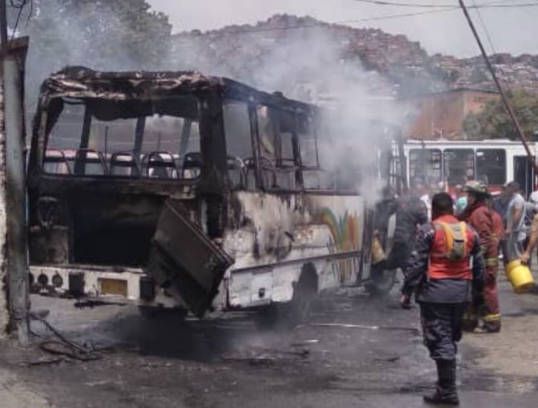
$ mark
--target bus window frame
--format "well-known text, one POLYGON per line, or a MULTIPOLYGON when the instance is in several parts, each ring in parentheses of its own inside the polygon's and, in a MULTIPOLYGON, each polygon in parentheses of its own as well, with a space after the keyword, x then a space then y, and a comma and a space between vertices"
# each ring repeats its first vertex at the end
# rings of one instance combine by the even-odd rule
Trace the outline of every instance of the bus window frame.
MULTIPOLYGON (((259 102, 249 104, 253 123, 251 127, 251 131, 253 135, 253 143, 255 154, 256 185, 260 191, 271 192, 299 193, 305 191, 304 187, 300 154, 300 144, 298 132, 297 116, 299 113, 294 110, 268 103, 259 102), (258 114, 260 106, 268 109, 268 115, 273 131, 273 140, 275 152, 274 163, 267 164, 265 168, 262 162, 260 126, 258 114), (282 160, 282 141, 281 122, 283 114, 290 115, 293 123, 291 132, 292 142, 293 166, 285 165, 282 160), (294 172, 294 178, 295 188, 289 188, 283 187, 276 185, 278 173, 284 174, 286 172, 294 172), (268 185, 266 178, 262 174, 264 170, 272 172, 272 185, 268 185)), ((316 139, 316 156, 318 156, 317 145, 316 139)))
POLYGON ((507 181, 507 177, 508 155, 506 149, 500 148, 477 148, 475 152, 475 165, 476 169, 475 173, 477 179, 485 182, 490 185, 503 186, 507 181), (502 182, 498 183, 492 183, 488 180, 483 180, 479 171, 479 163, 478 154, 482 152, 491 152, 493 151, 502 152, 502 161, 503 159, 502 168, 502 182))
MULTIPOLYGON (((197 185, 203 177, 204 169, 202 164, 199 174, 193 178, 165 178, 144 177, 142 169, 138 177, 111 174, 107 165, 103 174, 85 174, 85 171, 78 171, 74 162, 72 172, 67 174, 57 173, 50 173, 45 170, 45 160, 52 132, 63 112, 65 104, 80 105, 84 106, 84 114, 79 145, 76 151, 88 150, 89 140, 93 117, 90 113, 86 102, 93 98, 72 96, 74 97, 53 97, 40 106, 41 124, 33 130, 37 135, 37 150, 33 146, 31 150, 35 156, 30 161, 32 168, 37 169, 31 176, 39 179, 72 181, 76 183, 87 181, 105 181, 109 183, 136 183, 177 184, 187 186, 197 185), (54 104, 58 106, 51 108, 54 104)), ((136 126, 133 141, 133 155, 139 150, 141 155, 146 131, 145 126, 148 115, 129 118, 136 119, 136 126)), ((204 137, 202 133, 203 104, 199 97, 190 94, 161 99, 190 98, 196 102, 198 113, 197 121, 199 126, 200 142, 200 153, 203 157, 202 141, 204 137)), ((192 118, 172 115, 161 115, 182 118, 191 123, 190 128, 195 121, 192 118)), ((185 134, 182 128, 178 146, 178 155, 185 134)), ((107 152, 111 155, 115 152, 107 152)), ((208 159, 202 158, 202 162, 208 159)), ((190 131, 188 137, 191 137, 190 131)))
POLYGON ((442 149, 442 180, 446 180, 446 181, 451 188, 459 184, 462 185, 467 181, 476 179, 477 174, 477 170, 476 149, 471 147, 459 148, 450 147, 442 149), (454 183, 450 183, 448 179, 451 176, 447 175, 451 172, 447 172, 447 165, 451 164, 452 160, 446 160, 446 154, 456 152, 460 154, 468 153, 466 159, 460 162, 468 161, 468 157, 472 157, 473 162, 471 167, 473 172, 473 176, 469 176, 466 174, 469 169, 466 164, 464 167, 465 173, 463 176, 466 180, 461 180, 454 183))
POLYGON ((435 147, 417 147, 409 149, 407 162, 408 176, 412 185, 416 180, 420 180, 424 183, 429 184, 442 182, 444 178, 444 149, 439 148, 435 147), (430 181, 429 168, 430 167, 426 167, 427 161, 431 162, 432 154, 435 150, 439 155, 440 166, 439 173, 439 179, 434 181, 430 181), (415 175, 413 179, 411 176, 411 163, 415 163, 415 162, 419 163, 418 168, 422 168, 422 169, 419 175, 415 175), (411 160, 411 155, 415 152, 421 153, 417 160, 411 160), (428 153, 428 158, 425 157, 424 153, 428 153))

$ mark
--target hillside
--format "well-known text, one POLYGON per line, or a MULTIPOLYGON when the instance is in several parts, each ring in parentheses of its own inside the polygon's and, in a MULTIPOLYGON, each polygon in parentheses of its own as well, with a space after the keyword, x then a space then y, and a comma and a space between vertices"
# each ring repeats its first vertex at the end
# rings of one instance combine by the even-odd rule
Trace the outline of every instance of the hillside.
MULTIPOLYGON (((172 62, 175 67, 194 68, 232 77, 261 87, 286 86, 285 78, 275 82, 275 76, 286 77, 290 68, 295 74, 304 72, 305 83, 314 79, 314 72, 321 66, 330 71, 335 64, 351 66, 364 73, 373 72, 381 75, 375 86, 392 95, 407 96, 462 87, 493 89, 493 84, 481 57, 461 59, 450 56, 438 54, 431 56, 417 43, 402 35, 391 35, 377 29, 363 29, 324 23, 309 17, 299 17, 287 15, 277 15, 255 25, 230 26, 219 30, 204 32, 196 31, 180 33, 172 37, 172 62)), ((508 54, 499 54, 491 56, 500 76, 506 86, 523 88, 538 93, 538 56, 526 55, 515 57, 508 54)))

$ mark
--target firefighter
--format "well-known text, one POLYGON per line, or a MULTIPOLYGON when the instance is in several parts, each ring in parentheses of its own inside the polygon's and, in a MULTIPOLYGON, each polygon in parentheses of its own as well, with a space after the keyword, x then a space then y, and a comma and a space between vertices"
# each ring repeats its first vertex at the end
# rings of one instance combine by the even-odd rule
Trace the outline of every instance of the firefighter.
POLYGON ((408 261, 402 290, 401 305, 405 308, 410 308, 410 299, 413 292, 420 306, 422 326, 425 344, 429 350, 431 358, 436 362, 438 377, 436 392, 423 398, 428 403, 437 404, 460 405, 456 385, 456 363, 457 345, 462 335, 462 320, 465 309, 471 300, 472 289, 481 292, 485 273, 485 262, 481 252, 478 234, 464 222, 459 222, 454 215, 453 200, 448 193, 438 193, 432 198, 432 222, 421 227, 416 238, 414 249, 408 261))
POLYGON ((501 218, 486 204, 490 196, 487 185, 479 181, 468 181, 464 188, 468 196, 468 208, 459 216, 460 220, 465 221, 477 231, 480 239, 480 246, 486 262, 486 276, 483 297, 475 296, 472 303, 464 316, 464 323, 465 329, 471 331, 475 330, 487 333, 498 333, 501 328, 501 319, 498 296, 497 281, 499 247, 504 227, 501 218), (483 327, 478 330, 479 318, 483 321, 483 327))
POLYGON ((376 268, 385 270, 404 269, 408 258, 412 249, 412 244, 415 238, 418 227, 428 222, 428 211, 426 206, 419 196, 417 190, 409 192, 398 200, 396 204, 396 221, 395 230, 393 238, 393 244, 387 260, 378 265, 376 263, 376 268))

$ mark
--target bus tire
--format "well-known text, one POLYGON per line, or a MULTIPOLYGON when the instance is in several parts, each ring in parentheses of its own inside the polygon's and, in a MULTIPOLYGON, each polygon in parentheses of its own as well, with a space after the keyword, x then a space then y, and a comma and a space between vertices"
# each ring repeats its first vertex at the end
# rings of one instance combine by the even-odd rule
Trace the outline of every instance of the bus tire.
POLYGON ((299 281, 294 286, 293 296, 291 301, 284 303, 274 303, 264 308, 259 314, 257 321, 258 328, 263 329, 290 329, 309 320, 318 291, 317 282, 317 275, 313 266, 303 268, 299 281))
POLYGON ((369 282, 364 286, 369 294, 374 297, 384 297, 388 295, 396 282, 396 276, 397 270, 384 270, 384 271, 372 274, 369 282))
POLYGON ((314 271, 314 275, 307 273, 303 273, 294 290, 292 301, 287 304, 286 317, 290 324, 294 326, 306 322, 310 317, 317 293, 317 277, 314 271))

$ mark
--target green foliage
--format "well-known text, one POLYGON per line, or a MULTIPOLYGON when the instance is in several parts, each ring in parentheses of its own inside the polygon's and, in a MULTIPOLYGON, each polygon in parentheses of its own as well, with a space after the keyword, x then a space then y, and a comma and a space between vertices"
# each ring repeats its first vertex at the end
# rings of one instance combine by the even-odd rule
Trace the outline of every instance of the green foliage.
MULTIPOLYGON (((467 116, 464 122, 464 129, 469 139, 497 138, 503 138, 516 139, 518 136, 515 128, 500 98, 488 102, 482 112, 478 114, 471 114, 467 116)), ((538 129, 538 96, 522 90, 514 90, 507 93, 509 99, 523 128, 525 134, 529 139, 538 129)))
POLYGON ((27 67, 27 76, 29 84, 28 92, 31 97, 37 92, 38 85, 45 77, 67 65, 84 65, 92 68, 116 70, 127 69, 156 69, 162 67, 162 62, 168 55, 171 26, 166 15, 152 11, 146 0, 34 0, 33 14, 27 23, 21 24, 31 39, 29 59, 27 67))

